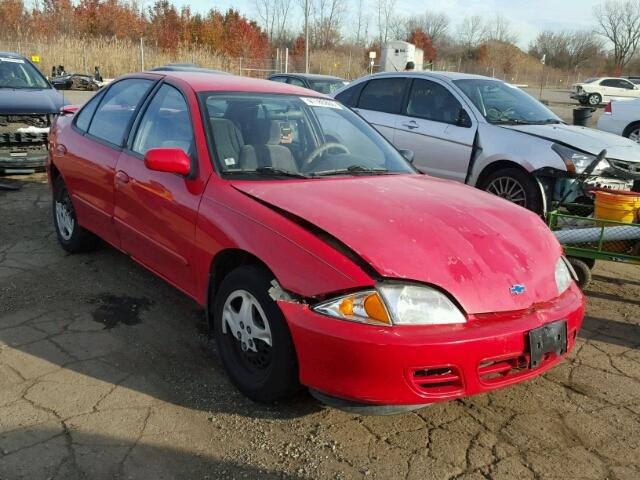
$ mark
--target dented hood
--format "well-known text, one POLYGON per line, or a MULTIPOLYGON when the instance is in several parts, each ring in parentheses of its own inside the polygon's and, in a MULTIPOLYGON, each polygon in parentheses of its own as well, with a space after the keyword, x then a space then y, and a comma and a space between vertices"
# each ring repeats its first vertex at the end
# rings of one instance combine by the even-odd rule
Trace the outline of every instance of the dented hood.
POLYGON ((543 222, 534 214, 508 202, 465 185, 420 175, 386 175, 382 176, 283 181, 236 181, 233 186, 244 193, 314 224, 347 245, 384 277, 412 280, 436 285, 452 294, 468 313, 478 313, 519 310, 556 297, 557 291, 554 276, 555 264, 561 254, 561 247, 543 222), (516 284, 523 284, 527 290, 521 295, 510 294, 510 288, 516 284))
POLYGON ((640 162, 640 144, 621 136, 589 128, 563 124, 549 124, 547 125, 516 125, 500 126, 516 131, 567 145, 582 151, 597 155, 603 150, 607 149, 607 158, 636 162, 640 162))

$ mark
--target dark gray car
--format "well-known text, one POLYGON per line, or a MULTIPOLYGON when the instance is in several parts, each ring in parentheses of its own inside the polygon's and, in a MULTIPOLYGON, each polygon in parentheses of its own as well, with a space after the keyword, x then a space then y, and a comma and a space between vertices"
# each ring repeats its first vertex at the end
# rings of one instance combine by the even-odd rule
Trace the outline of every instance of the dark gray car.
POLYGON ((341 78, 332 76, 314 74, 292 73, 287 73, 283 74, 275 74, 268 77, 268 80, 276 81, 306 88, 328 95, 329 95, 349 84, 349 82, 341 78))
POLYGON ((59 112, 64 103, 62 95, 56 91, 38 69, 30 61, 16 53, 0 52, 0 174, 15 173, 31 173, 38 169, 43 169, 47 155, 49 129, 54 118, 59 112))

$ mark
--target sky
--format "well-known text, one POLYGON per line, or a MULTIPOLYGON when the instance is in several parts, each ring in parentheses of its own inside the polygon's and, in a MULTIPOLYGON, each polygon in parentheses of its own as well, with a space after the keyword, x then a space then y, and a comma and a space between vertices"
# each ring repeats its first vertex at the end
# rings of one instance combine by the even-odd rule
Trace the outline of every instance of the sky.
MULTIPOLYGON (((588 29, 593 27, 593 7, 601 2, 598 0, 421 0, 397 0, 397 11, 403 15, 408 16, 423 13, 427 10, 444 12, 448 15, 454 25, 460 22, 464 16, 478 14, 492 18, 498 12, 509 20, 519 35, 521 47, 526 48, 540 30, 588 29)), ((172 0, 177 5, 190 5, 193 11, 205 11, 213 7, 223 10, 233 7, 248 17, 256 18, 255 0, 172 0)), ((374 10, 375 0, 368 0, 371 11, 371 31, 375 30, 374 25, 374 10)), ((293 23, 300 18, 301 9, 295 8, 296 14, 292 15, 293 23)), ((356 0, 343 0, 349 5, 356 5, 356 0)), ((349 11, 349 15, 356 16, 353 6, 349 11)), ((292 0, 296 5, 299 0, 292 0)))

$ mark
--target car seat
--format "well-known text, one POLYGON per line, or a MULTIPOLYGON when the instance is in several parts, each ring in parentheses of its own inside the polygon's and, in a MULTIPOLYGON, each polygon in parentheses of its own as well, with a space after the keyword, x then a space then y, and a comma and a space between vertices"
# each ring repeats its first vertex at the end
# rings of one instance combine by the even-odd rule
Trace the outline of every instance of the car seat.
POLYGON ((222 118, 210 118, 210 127, 216 149, 220 156, 220 161, 223 167, 229 169, 241 168, 240 159, 240 152, 245 144, 242 133, 238 127, 230 120, 222 118))
POLYGON ((298 168, 290 149, 280 144, 282 134, 281 129, 281 122, 272 120, 264 122, 256 122, 253 127, 253 139, 259 135, 266 138, 259 144, 244 145, 240 151, 240 164, 242 169, 254 169, 260 167, 273 167, 293 172, 297 172, 298 168), (266 124, 266 128, 260 128, 260 124, 266 124))

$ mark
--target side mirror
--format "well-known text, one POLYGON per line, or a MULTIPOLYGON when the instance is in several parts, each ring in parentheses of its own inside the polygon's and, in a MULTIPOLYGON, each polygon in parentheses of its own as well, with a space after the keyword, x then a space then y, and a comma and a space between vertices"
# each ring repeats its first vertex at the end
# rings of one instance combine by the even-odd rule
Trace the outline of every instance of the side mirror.
POLYGON ((183 176, 188 176, 191 170, 191 161, 188 155, 182 149, 176 148, 155 148, 147 151, 144 158, 145 166, 150 170, 177 174, 183 176))
POLYGON ((81 107, 82 106, 76 105, 66 105, 62 107, 61 107, 60 111, 62 115, 72 115, 76 113, 81 107))
POLYGON ((413 163, 414 157, 414 152, 411 150, 406 149, 402 149, 398 151, 409 163, 413 163))
POLYGON ((457 118, 456 125, 460 127, 466 128, 470 128, 472 126, 472 122, 470 117, 469 115, 464 108, 461 108, 457 118))

